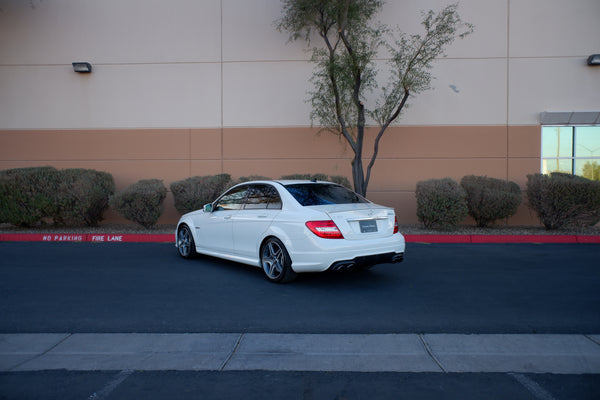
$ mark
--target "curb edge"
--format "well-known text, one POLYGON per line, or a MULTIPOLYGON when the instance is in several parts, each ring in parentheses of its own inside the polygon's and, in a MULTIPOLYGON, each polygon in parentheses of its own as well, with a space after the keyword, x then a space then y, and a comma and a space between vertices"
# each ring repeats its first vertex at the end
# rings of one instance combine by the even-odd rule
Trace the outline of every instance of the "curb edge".
MULTIPOLYGON (((404 234, 406 243, 452 243, 456 244, 469 243, 473 244, 494 243, 600 243, 600 235, 450 235, 428 234, 404 234)), ((79 242, 102 243, 174 243, 174 234, 84 234, 62 233, 37 233, 7 234, 0 234, 0 241, 31 242, 79 242)))

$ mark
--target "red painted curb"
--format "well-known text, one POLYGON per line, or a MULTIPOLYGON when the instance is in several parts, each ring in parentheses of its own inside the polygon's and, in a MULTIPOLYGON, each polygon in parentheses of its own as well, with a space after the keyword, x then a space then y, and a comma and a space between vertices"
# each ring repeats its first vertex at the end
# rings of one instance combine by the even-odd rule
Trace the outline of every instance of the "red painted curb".
POLYGON ((47 233, 45 234, 0 234, 0 241, 33 241, 56 242, 83 242, 106 243, 142 242, 174 242, 174 234, 63 234, 47 233))
POLYGON ((88 242, 102 243, 103 242, 174 242, 175 238, 175 234, 121 234, 123 235, 115 234, 88 234, 88 242))
MULTIPOLYGON (((600 235, 452 235, 420 234, 404 234, 406 243, 595 243, 600 244, 600 235)), ((20 234, 0 234, 0 241, 31 241, 54 242, 81 242, 104 243, 129 243, 140 242, 163 243, 174 243, 174 234, 64 234, 48 233, 20 234)))
POLYGON ((577 235, 578 243, 600 243, 600 235, 593 236, 591 235, 577 235))
POLYGON ((416 235, 406 234, 404 240, 408 243, 600 243, 600 236, 582 235, 416 235))
POLYGON ((577 243, 577 237, 574 235, 471 235, 472 243, 577 243))
POLYGON ((471 235, 446 235, 424 234, 421 235, 417 234, 404 234, 405 242, 411 243, 471 243, 471 235))

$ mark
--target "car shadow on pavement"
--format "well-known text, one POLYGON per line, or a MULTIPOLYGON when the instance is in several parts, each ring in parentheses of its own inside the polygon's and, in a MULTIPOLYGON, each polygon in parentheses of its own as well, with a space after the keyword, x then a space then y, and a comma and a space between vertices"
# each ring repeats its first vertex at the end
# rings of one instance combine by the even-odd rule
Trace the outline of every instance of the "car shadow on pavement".
MULTIPOLYGON (((350 285, 354 287, 358 284, 366 286, 377 285, 398 285, 398 281, 397 276, 386 273, 386 269, 393 268, 398 268, 398 264, 384 264, 377 265, 370 269, 359 269, 343 271, 328 271, 317 273, 300 273, 295 280, 283 285, 302 286, 339 286, 350 285)), ((258 267, 205 255, 199 255, 191 260, 185 260, 184 264, 190 263, 194 268, 199 267, 203 268, 205 272, 225 273, 228 279, 245 279, 249 282, 252 281, 269 285, 280 285, 269 282, 264 275, 262 270, 258 267)))

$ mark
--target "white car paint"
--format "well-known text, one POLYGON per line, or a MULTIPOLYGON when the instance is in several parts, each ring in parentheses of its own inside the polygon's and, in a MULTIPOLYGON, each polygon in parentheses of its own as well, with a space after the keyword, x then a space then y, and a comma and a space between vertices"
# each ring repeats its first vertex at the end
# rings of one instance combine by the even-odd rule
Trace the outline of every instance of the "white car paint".
POLYGON ((295 273, 325 271, 337 262, 348 261, 347 266, 357 257, 373 256, 391 253, 400 261, 405 250, 404 237, 398 232, 394 233, 396 224, 394 209, 369 202, 360 203, 302 206, 284 186, 295 184, 332 184, 327 182, 293 181, 253 181, 234 186, 210 205, 215 208, 223 196, 244 185, 268 185, 275 188, 281 200, 281 209, 199 210, 183 215, 179 221, 176 236, 176 245, 179 245, 177 233, 185 224, 189 227, 194 240, 195 252, 261 267, 260 252, 262 243, 268 238, 275 237, 283 243, 291 260, 291 267, 295 273), (308 229, 306 221, 324 221, 332 220, 343 235, 342 239, 321 238, 308 229), (373 232, 361 233, 361 224, 373 232))

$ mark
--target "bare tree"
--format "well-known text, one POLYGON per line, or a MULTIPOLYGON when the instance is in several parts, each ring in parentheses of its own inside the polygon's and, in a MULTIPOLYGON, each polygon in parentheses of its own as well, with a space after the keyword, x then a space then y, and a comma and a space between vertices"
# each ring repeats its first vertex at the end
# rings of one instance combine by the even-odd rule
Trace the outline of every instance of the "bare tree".
POLYGON ((372 20, 382 8, 383 2, 378 0, 283 0, 283 16, 275 23, 279 31, 288 33, 290 41, 303 40, 310 44, 316 34, 322 41, 322 45, 313 47, 311 61, 316 65, 311 80, 313 87, 309 94, 312 109, 310 118, 324 130, 335 133, 345 139, 354 152, 352 167, 354 189, 362 195, 366 194, 373 166, 378 155, 380 141, 388 126, 398 118, 406 106, 409 97, 429 89, 432 78, 430 71, 434 60, 443 55, 445 48, 457 38, 463 38, 473 31, 473 26, 462 21, 457 11, 457 4, 450 5, 438 12, 430 11, 422 13, 422 23, 425 33, 409 35, 398 31, 394 33, 391 29, 372 20), (365 171, 362 158, 367 118, 379 127, 374 143, 373 152, 365 171), (386 49, 389 55, 388 63, 391 79, 384 85, 378 84, 375 60, 381 49, 386 49), (378 100, 369 108, 365 105, 367 95, 377 91, 378 100))

